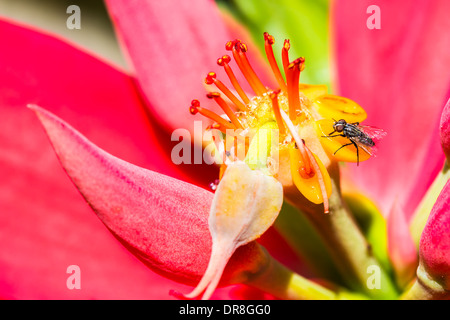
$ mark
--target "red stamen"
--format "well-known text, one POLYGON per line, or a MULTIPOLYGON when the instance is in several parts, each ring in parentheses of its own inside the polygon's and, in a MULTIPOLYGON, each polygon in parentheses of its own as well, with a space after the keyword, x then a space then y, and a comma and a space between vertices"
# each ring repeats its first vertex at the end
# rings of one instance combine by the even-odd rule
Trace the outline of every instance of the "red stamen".
POLYGON ((261 95, 268 91, 267 90, 256 75, 249 63, 245 53, 247 50, 247 46, 239 41, 241 40, 235 40, 231 43, 235 44, 231 46, 229 41, 226 45, 226 50, 231 50, 234 58, 239 68, 249 84, 252 88, 256 95, 261 95))
POLYGON ((222 132, 222 133, 226 133, 226 128, 221 125, 222 124, 216 123, 214 123, 206 127, 206 130, 211 130, 216 129, 222 132))
POLYGON ((251 77, 255 83, 256 86, 258 91, 257 93, 258 95, 262 95, 268 91, 259 78, 256 74, 250 63, 246 54, 248 50, 247 44, 241 43, 238 45, 240 46, 239 55, 241 56, 241 60, 245 67, 248 71, 250 73, 251 77))
POLYGON ((245 92, 240 85, 231 68, 228 63, 229 63, 231 59, 228 55, 224 55, 223 57, 218 59, 217 62, 219 66, 223 66, 228 77, 229 77, 230 81, 240 97, 244 102, 247 105, 250 101, 245 92))
POLYGON ((191 105, 189 109, 190 113, 194 115, 198 113, 216 122, 222 126, 226 129, 230 129, 235 130, 236 128, 233 124, 224 119, 214 112, 204 108, 200 107, 200 102, 197 100, 192 100, 191 105))
POLYGON ((280 91, 278 91, 270 94, 270 97, 272 101, 272 104, 275 117, 279 130, 280 134, 284 135, 286 131, 286 130, 283 123, 282 117, 280 112, 280 108, 278 102, 278 95, 280 91))
POLYGON ((223 92, 240 110, 246 110, 246 106, 225 86, 220 80, 216 79, 216 73, 212 72, 209 72, 205 80, 206 85, 207 84, 215 84, 217 88, 223 92))
POLYGON ((216 79, 216 73, 214 72, 209 72, 207 75, 206 79, 205 77, 205 83, 209 85, 213 84, 215 79, 216 79))
POLYGON ((279 85, 281 90, 285 92, 287 91, 287 87, 282 75, 275 58, 272 46, 275 42, 275 41, 274 37, 266 32, 264 33, 265 43, 265 52, 274 75, 279 85))
POLYGON ((284 44, 282 50, 282 58, 283 70, 284 68, 286 79, 287 77, 286 71, 289 64, 289 54, 288 52, 290 48, 290 44, 289 39, 284 40, 284 44))
POLYGON ((241 41, 237 39, 233 40, 231 40, 226 43, 225 48, 227 51, 231 51, 232 49, 235 45, 237 41, 241 41))
POLYGON ((296 118, 296 111, 301 109, 299 93, 299 82, 300 72, 304 67, 304 58, 298 58, 293 62, 289 64, 286 70, 287 74, 286 76, 287 80, 287 86, 289 106, 289 117, 293 122, 296 118))
POLYGON ((235 127, 239 129, 243 129, 243 127, 233 111, 226 102, 220 95, 220 93, 216 92, 212 92, 207 94, 207 98, 214 99, 215 101, 222 109, 227 115, 235 127))

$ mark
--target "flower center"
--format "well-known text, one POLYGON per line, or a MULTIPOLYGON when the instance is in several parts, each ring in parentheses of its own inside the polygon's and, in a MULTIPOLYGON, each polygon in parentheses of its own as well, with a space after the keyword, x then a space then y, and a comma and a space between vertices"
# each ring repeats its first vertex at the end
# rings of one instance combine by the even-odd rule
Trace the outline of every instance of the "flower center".
MULTIPOLYGON (((306 198, 315 203, 324 203, 324 212, 328 212, 328 199, 331 193, 330 180, 326 167, 334 160, 339 160, 342 153, 348 158, 350 151, 333 154, 334 150, 327 150, 330 144, 336 149, 333 138, 324 139, 329 133, 322 133, 332 124, 331 118, 344 119, 344 115, 361 122, 365 116, 365 112, 359 105, 348 99, 327 94, 325 86, 300 84, 300 76, 305 67, 305 59, 301 57, 291 61, 289 57, 290 42, 286 39, 281 50, 282 67, 281 71, 275 59, 273 48, 275 40, 270 34, 264 33, 266 55, 278 88, 271 90, 264 85, 253 68, 247 56, 248 46, 238 39, 226 42, 225 48, 231 55, 224 55, 217 60, 217 64, 223 68, 231 84, 230 88, 219 80, 215 72, 208 73, 205 79, 206 85, 214 85, 218 90, 207 93, 207 97, 212 100, 225 112, 221 115, 200 106, 199 100, 193 100, 190 107, 191 114, 199 113, 215 122, 208 128, 221 130, 226 140, 243 134, 245 139, 238 139, 244 146, 240 148, 233 143, 233 150, 225 150, 227 157, 244 160, 235 153, 244 148, 244 157, 248 157, 247 153, 252 139, 257 131, 270 122, 275 122, 277 129, 279 158, 276 162, 280 165, 287 162, 290 169, 287 180, 279 175, 273 174, 281 181, 291 181, 306 198), (253 92, 249 93, 244 90, 231 67, 231 56, 253 92), (231 132, 239 129, 239 135, 231 132), (287 157, 289 161, 283 161, 282 157, 287 157)), ((273 166, 273 156, 267 157, 268 167, 273 166)), ((345 145, 343 140, 339 147, 345 145)))

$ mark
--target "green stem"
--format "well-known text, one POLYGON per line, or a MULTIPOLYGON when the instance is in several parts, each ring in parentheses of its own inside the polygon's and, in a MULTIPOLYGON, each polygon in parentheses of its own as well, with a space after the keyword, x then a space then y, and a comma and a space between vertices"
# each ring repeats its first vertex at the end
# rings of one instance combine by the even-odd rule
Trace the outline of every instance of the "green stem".
POLYGON ((250 278, 245 283, 249 285, 269 293, 281 299, 294 300, 325 300, 348 299, 367 299, 366 296, 350 293, 340 288, 333 290, 327 288, 319 284, 301 276, 293 272, 272 258, 266 268, 250 278))
POLYGON ((416 210, 410 223, 410 231, 414 242, 419 249, 420 237, 432 208, 434 205, 441 191, 447 182, 450 178, 450 172, 447 160, 444 164, 443 169, 439 173, 423 198, 416 210))
POLYGON ((310 220, 316 228, 328 248, 329 253, 346 284, 354 290, 362 292, 375 299, 392 299, 398 296, 397 290, 392 280, 374 256, 372 252, 370 244, 366 240, 341 196, 339 181, 339 167, 336 165, 329 170, 332 181, 333 192, 329 200, 330 206, 330 214, 323 214, 323 206, 318 205, 314 205, 304 200, 300 193, 285 192, 287 200, 297 206, 310 220))
POLYGON ((283 238, 300 258, 305 265, 309 273, 315 277, 327 279, 337 283, 342 284, 339 280, 342 280, 333 263, 321 238, 310 221, 294 207, 285 201, 278 217, 273 225, 274 229, 278 231, 283 238))
POLYGON ((423 267, 420 264, 417 270, 417 277, 409 289, 404 292, 401 297, 402 300, 433 300, 450 299, 450 292, 445 290, 440 283, 431 278, 423 267))

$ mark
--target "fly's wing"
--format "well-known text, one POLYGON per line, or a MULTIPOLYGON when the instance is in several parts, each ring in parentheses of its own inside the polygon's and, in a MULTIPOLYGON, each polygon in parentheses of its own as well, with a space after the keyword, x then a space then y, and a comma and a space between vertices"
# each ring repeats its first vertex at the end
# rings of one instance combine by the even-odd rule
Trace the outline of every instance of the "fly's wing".
POLYGON ((357 145, 371 156, 375 158, 378 150, 376 146, 368 146, 364 144, 360 143, 357 141, 356 140, 357 145))
POLYGON ((377 152, 377 147, 376 145, 378 141, 379 141, 387 135, 386 131, 382 129, 376 127, 363 125, 358 125, 358 129, 373 141, 374 145, 369 145, 366 143, 366 139, 363 137, 354 139, 357 145, 373 157, 375 157, 377 152))
POLYGON ((358 127, 361 131, 372 139, 375 143, 385 137, 387 134, 385 130, 376 127, 363 125, 359 125, 358 127))

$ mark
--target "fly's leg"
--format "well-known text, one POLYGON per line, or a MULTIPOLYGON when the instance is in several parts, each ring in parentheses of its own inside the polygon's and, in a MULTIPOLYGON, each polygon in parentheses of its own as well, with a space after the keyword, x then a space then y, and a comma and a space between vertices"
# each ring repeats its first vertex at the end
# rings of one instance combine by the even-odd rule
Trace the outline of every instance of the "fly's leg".
POLYGON ((357 144, 352 140, 350 138, 350 143, 343 145, 336 150, 333 154, 334 155, 341 149, 347 146, 354 145, 356 149, 357 155, 357 166, 359 166, 359 148, 357 144))
POLYGON ((349 140, 352 142, 356 149, 357 153, 357 166, 359 166, 359 148, 357 144, 352 140, 349 140))
POLYGON ((330 135, 323 136, 321 137, 347 137, 343 134, 340 134, 332 135, 331 134, 333 134, 335 131, 331 133, 330 132, 330 135))
POLYGON ((348 146, 352 145, 353 143, 354 142, 350 142, 350 143, 343 145, 336 150, 333 154, 334 155, 340 150, 345 147, 348 146))

